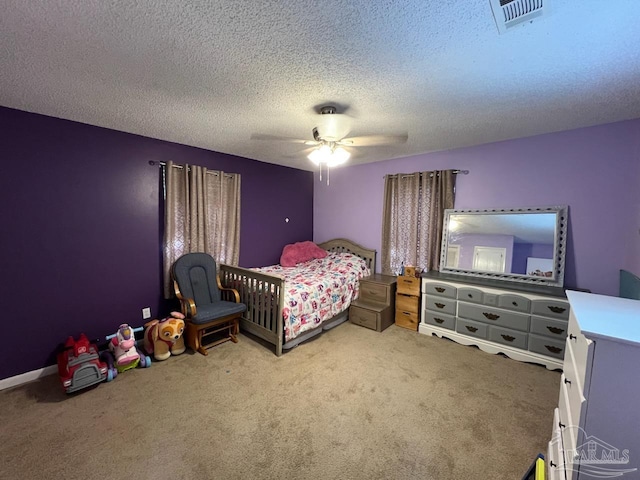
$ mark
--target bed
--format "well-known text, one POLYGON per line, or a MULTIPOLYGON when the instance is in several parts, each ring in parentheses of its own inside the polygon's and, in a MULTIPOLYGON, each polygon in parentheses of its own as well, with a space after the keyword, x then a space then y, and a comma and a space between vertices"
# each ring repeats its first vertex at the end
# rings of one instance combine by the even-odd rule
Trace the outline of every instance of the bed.
MULTIPOLYGON (((346 287, 348 291, 336 292, 331 296, 332 301, 330 306, 325 303, 318 309, 320 294, 308 292, 302 294, 309 303, 315 300, 316 304, 305 310, 323 310, 321 319, 313 318, 305 320, 303 328, 297 329, 291 325, 290 320, 292 302, 296 303, 295 307, 301 312, 299 302, 301 293, 297 289, 295 279, 287 281, 287 276, 301 278, 307 274, 298 267, 292 267, 289 276, 283 267, 274 266, 257 269, 249 269, 224 265, 219 266, 221 285, 238 290, 241 302, 247 304, 247 309, 240 321, 240 326, 242 330, 258 337, 275 346, 275 352, 279 357, 283 351, 291 348, 347 320, 349 303, 357 297, 360 278, 374 271, 377 251, 365 248, 347 239, 334 239, 317 245, 329 253, 325 260, 331 265, 330 279, 326 280, 336 287, 346 287), (345 271, 345 263, 353 263, 356 269, 365 266, 354 280, 351 269, 347 275, 352 282, 352 286, 340 276, 340 271, 345 271)), ((325 268, 313 260, 310 265, 312 275, 325 268)))

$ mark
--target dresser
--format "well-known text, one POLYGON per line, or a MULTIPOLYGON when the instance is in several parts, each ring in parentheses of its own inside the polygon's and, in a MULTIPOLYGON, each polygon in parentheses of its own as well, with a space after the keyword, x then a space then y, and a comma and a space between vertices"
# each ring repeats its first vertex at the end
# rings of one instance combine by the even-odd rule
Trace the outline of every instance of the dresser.
POLYGON ((436 272, 430 272, 422 276, 422 307, 419 333, 448 338, 462 344, 478 346, 483 351, 494 354, 501 353, 515 360, 543 364, 549 369, 560 369, 563 365, 570 307, 562 288, 502 282, 493 280, 460 278, 436 272))
POLYGON ((554 412, 552 435, 547 454, 548 477, 552 480, 590 480, 594 478, 640 478, 640 301, 572 291, 567 291, 571 309, 558 405, 554 412))
POLYGON ((395 276, 376 274, 360 279, 360 285, 359 298, 351 303, 349 310, 349 319, 352 323, 381 332, 389 326, 394 323, 395 301, 397 281, 395 276))
POLYGON ((420 318, 420 299, 421 279, 414 276, 403 275, 397 277, 396 305, 395 316, 395 323, 399 326, 417 332, 420 318))

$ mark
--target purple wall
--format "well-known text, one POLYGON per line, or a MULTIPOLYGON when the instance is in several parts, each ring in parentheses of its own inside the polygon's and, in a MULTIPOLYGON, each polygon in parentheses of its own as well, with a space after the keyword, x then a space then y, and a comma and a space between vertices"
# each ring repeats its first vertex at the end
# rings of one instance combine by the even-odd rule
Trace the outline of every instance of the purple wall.
POLYGON ((335 237, 348 237, 380 252, 384 175, 389 174, 456 168, 470 170, 469 175, 458 175, 455 208, 488 208, 569 205, 569 215, 565 286, 589 289, 595 293, 618 295, 619 269, 623 268, 640 275, 640 119, 604 125, 386 161, 335 169, 331 174, 331 186, 317 183, 314 192, 314 240, 320 242, 335 237))
POLYGON ((515 243, 513 251, 512 272, 515 273, 526 274, 528 257, 539 258, 553 259, 554 255, 554 249, 552 244, 539 244, 515 243))
POLYGON ((311 239, 313 230, 313 177, 312 173, 77 123, 0 107, 0 153, 2 160, 2 203, 0 207, 3 229, 0 246, 2 254, 1 289, 4 293, 6 316, 4 338, 8 340, 0 356, 0 379, 55 363, 55 350, 69 336, 85 332, 90 338, 99 339, 115 331, 120 323, 142 326, 141 309, 150 305, 154 317, 165 315, 172 304, 162 300, 160 186, 159 167, 148 165, 151 160, 194 164, 242 174, 240 265, 253 266, 277 263, 283 246, 288 243, 311 239))
POLYGON ((454 240, 450 241, 450 244, 456 244, 460 245, 459 260, 458 269, 472 269, 474 260, 474 247, 479 246, 502 248, 506 249, 505 266, 505 272, 512 273, 511 269, 513 253, 514 237, 510 235, 464 234, 458 234, 454 240))

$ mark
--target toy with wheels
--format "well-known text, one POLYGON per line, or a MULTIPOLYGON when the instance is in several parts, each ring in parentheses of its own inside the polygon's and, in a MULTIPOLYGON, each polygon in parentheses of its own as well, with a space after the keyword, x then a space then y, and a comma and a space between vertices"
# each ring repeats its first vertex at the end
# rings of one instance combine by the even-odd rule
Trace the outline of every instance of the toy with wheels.
POLYGON ((151 361, 150 357, 143 355, 137 350, 136 345, 135 333, 143 330, 143 327, 133 328, 126 324, 122 324, 116 333, 105 337, 108 341, 108 350, 103 353, 102 358, 108 364, 107 381, 113 380, 120 373, 138 366, 145 367, 151 367, 151 361))
POLYGON ((68 338, 64 345, 64 347, 57 355, 58 370, 59 376, 66 393, 71 393, 98 383, 104 381, 108 376, 108 369, 107 364, 100 360, 97 346, 90 343, 85 334, 81 334, 77 341, 72 337, 68 338))

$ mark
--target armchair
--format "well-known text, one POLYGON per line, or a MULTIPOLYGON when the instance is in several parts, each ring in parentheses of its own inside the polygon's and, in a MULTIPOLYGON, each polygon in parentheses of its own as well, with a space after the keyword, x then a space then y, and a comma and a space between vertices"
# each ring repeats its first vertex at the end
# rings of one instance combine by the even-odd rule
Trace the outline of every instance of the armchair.
POLYGON ((239 329, 239 319, 247 306, 241 303, 238 292, 234 289, 222 287, 218 274, 215 260, 209 255, 205 253, 189 253, 180 257, 174 264, 171 270, 175 293, 181 304, 181 311, 186 316, 185 342, 190 348, 204 355, 208 354, 207 349, 226 341, 230 340, 237 344, 237 336, 239 329), (214 335, 221 332, 225 332, 226 336, 214 335), (223 300, 223 293, 225 297, 231 300, 223 300))

